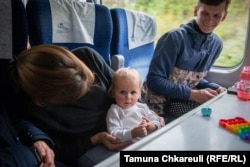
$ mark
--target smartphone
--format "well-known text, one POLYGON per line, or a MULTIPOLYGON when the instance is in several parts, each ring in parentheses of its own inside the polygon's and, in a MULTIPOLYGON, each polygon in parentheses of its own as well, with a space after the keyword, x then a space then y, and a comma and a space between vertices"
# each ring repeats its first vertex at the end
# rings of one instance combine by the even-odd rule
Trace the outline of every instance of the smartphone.
POLYGON ((33 152, 39 163, 39 165, 42 163, 42 159, 36 149, 32 149, 33 152))

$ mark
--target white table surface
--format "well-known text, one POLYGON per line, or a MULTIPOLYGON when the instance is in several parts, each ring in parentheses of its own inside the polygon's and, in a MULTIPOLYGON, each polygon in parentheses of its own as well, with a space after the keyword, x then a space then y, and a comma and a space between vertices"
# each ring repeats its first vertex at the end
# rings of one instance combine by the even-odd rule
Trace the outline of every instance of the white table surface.
MULTIPOLYGON (((200 151, 211 151, 215 150, 222 151, 228 151, 239 150, 250 151, 250 142, 244 141, 237 135, 219 126, 219 119, 229 119, 237 117, 241 117, 250 122, 250 101, 243 101, 238 99, 236 95, 232 95, 225 92, 184 115, 173 121, 162 128, 158 130, 152 134, 144 138, 140 141, 126 148, 125 150, 158 151, 182 151, 184 150, 191 151, 195 150, 200 151), (204 107, 208 107, 212 109, 212 113, 210 117, 203 117, 200 110, 204 107)), ((119 166, 119 153, 118 153, 98 164, 97 166, 103 167, 106 166, 119 166)))

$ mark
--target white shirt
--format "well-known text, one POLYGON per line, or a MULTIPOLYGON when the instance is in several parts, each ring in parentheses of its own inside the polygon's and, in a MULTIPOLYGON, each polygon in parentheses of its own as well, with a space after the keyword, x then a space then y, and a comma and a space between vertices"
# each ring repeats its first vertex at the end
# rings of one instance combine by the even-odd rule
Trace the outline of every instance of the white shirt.
POLYGON ((146 117, 148 119, 158 127, 158 130, 161 126, 159 120, 155 114, 150 110, 146 104, 143 104, 138 102, 133 106, 128 109, 123 109, 116 104, 112 104, 108 111, 106 119, 108 132, 114 136, 118 137, 121 141, 122 142, 130 140, 134 140, 132 141, 134 142, 140 139, 139 138, 135 139, 133 139, 131 135, 131 131, 134 127, 139 125, 142 121, 142 117, 146 117))

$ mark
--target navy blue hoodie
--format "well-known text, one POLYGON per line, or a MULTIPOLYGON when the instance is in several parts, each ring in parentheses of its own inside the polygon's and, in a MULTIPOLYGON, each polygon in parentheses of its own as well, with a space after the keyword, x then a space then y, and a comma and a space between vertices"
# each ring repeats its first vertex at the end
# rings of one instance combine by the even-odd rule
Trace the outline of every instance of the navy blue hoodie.
POLYGON ((195 20, 191 20, 189 23, 182 25, 177 29, 168 32, 162 36, 159 40, 155 49, 154 55, 152 59, 147 77, 147 83, 148 89, 155 93, 163 96, 167 98, 172 98, 182 100, 188 100, 192 88, 199 88, 197 89, 206 88, 216 89, 220 86, 204 79, 207 73, 210 69, 215 61, 218 57, 222 50, 222 42, 216 34, 212 33, 208 34, 204 34, 200 32, 196 23, 195 20))

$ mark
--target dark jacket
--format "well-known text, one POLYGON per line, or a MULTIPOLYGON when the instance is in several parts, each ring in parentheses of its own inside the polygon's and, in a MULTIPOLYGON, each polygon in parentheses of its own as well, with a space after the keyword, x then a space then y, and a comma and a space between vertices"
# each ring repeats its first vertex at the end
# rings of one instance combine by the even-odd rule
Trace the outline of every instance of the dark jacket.
POLYGON ((51 144, 55 152, 57 160, 67 163, 70 163, 75 161, 89 149, 93 147, 93 145, 90 140, 90 137, 99 132, 106 131, 106 124, 105 119, 107 110, 113 102, 113 99, 109 96, 108 91, 111 81, 112 76, 114 71, 110 67, 96 51, 87 47, 79 48, 73 51, 73 53, 86 64, 95 75, 95 83, 86 95, 73 103, 61 105, 47 105, 40 107, 34 104, 31 104, 29 109, 25 110, 24 116, 26 120, 30 122, 23 122, 19 127, 24 135, 25 140, 28 144, 32 144, 33 141, 39 139, 39 138, 44 140, 46 136, 40 134, 35 131, 32 132, 29 126, 31 122, 40 129, 48 135, 53 141, 53 142, 47 137, 48 144, 51 144))
POLYGON ((40 163, 38 158, 35 153, 32 149, 26 146, 25 146, 20 142, 15 129, 8 117, 5 106, 1 103, 0 114, 0 167, 38 167, 40 163))

